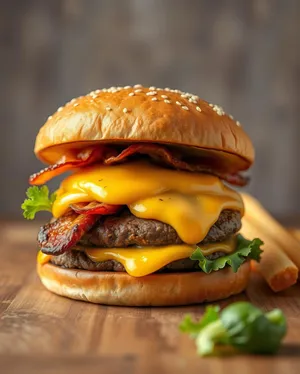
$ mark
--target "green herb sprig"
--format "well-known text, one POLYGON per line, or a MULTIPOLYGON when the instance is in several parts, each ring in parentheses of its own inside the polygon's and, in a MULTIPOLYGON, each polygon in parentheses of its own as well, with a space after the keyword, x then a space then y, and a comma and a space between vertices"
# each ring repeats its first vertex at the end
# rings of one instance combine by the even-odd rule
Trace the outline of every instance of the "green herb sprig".
POLYGON ((248 302, 238 302, 230 305, 222 310, 217 306, 208 306, 203 317, 200 321, 196 322, 192 320, 190 315, 186 315, 180 325, 180 330, 191 335, 195 340, 197 348, 197 352, 202 356, 206 356, 218 354, 224 352, 224 348, 230 347, 236 351, 252 354, 273 354, 277 352, 280 346, 281 342, 287 331, 286 319, 282 311, 278 309, 265 313, 250 303, 248 302))
POLYGON ((56 197, 55 193, 53 193, 49 196, 49 188, 45 185, 39 188, 38 186, 29 187, 26 192, 27 197, 21 206, 23 210, 23 215, 26 219, 31 220, 35 219, 35 214, 40 211, 47 211, 51 212, 53 203, 56 197))

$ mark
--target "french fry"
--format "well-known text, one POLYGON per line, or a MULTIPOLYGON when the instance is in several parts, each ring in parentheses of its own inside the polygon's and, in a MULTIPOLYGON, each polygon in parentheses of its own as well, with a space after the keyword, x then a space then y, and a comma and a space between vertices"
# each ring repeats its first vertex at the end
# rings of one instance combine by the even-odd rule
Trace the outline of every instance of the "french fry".
POLYGON ((300 243, 300 230, 298 229, 289 229, 289 231, 300 243))
POLYGON ((294 263, 289 258, 278 243, 266 232, 262 226, 256 226, 247 215, 243 219, 243 224, 241 232, 246 238, 252 238, 259 237, 264 243, 262 248, 264 252, 262 253, 261 260, 258 264, 255 265, 267 282, 273 291, 276 292, 281 291, 288 288, 297 282, 298 274, 298 269, 294 263))
POLYGON ((245 206, 245 217, 250 219, 258 228, 259 226, 261 232, 266 234, 273 239, 273 241, 277 242, 282 249, 293 262, 297 267, 300 271, 300 242, 290 233, 277 221, 267 212, 257 200, 251 196, 247 194, 242 194, 245 206))

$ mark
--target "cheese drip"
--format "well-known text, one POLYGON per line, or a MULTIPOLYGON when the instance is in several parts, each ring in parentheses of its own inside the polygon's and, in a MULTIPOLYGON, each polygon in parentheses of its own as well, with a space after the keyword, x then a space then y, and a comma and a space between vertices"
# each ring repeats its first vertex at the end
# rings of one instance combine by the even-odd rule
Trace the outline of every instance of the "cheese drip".
POLYGON ((227 186, 217 177, 207 174, 185 172, 167 169, 143 161, 139 161, 113 166, 96 165, 82 169, 65 179, 57 192, 57 197, 53 205, 53 216, 58 217, 63 215, 72 203, 96 201, 111 204, 118 204, 127 205, 134 216, 146 219, 155 219, 170 225, 175 229, 184 243, 193 244, 201 242, 207 234, 212 225, 216 222, 223 209, 237 210, 243 214, 243 203, 239 194, 227 186))
MULTIPOLYGON (((109 260, 115 260, 121 263, 124 267, 127 273, 132 276, 137 277, 145 276, 154 273, 172 262, 190 257, 196 248, 195 245, 184 245, 173 245, 161 247, 127 248, 85 248, 84 251, 91 260, 97 262, 101 262, 109 260)), ((207 256, 216 252, 220 251, 228 254, 234 252, 236 245, 236 238, 233 237, 223 242, 201 245, 200 248, 204 256, 207 256)), ((51 256, 44 254, 40 251, 38 255, 38 261, 40 264, 44 264, 50 261, 51 256)))

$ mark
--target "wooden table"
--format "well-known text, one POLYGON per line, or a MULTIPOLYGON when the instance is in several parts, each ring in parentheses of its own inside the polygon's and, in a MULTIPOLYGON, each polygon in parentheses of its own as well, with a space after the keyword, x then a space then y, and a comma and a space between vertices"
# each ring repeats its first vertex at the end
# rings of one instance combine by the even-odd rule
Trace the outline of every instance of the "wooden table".
POLYGON ((266 310, 279 307, 284 311, 288 319, 288 334, 279 355, 273 357, 251 356, 236 356, 225 358, 208 358, 204 359, 197 357, 193 340, 178 331, 178 325, 184 314, 190 313, 198 318, 203 312, 203 306, 196 306, 169 308, 130 308, 101 306, 70 300, 51 294, 41 284, 35 273, 35 264, 36 248, 35 239, 38 228, 36 223, 2 221, 0 227, 1 242, 0 247, 1 258, 0 265, 0 372, 4 374, 19 373, 65 373, 135 373, 197 373, 201 372, 219 374, 232 373, 279 373, 300 373, 300 284, 296 285, 287 291, 277 294, 272 293, 260 277, 254 274, 246 293, 219 303, 222 307, 230 302, 247 299, 266 310))

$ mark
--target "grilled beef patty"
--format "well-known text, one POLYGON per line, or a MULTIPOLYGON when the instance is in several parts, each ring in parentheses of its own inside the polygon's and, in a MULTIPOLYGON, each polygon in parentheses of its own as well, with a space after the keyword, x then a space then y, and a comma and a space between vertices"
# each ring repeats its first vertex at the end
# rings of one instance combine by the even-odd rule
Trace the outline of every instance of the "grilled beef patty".
MULTIPOLYGON (((174 229, 170 225, 156 220, 139 218, 133 215, 129 211, 125 211, 119 216, 107 216, 98 222, 89 232, 84 235, 79 244, 84 246, 111 247, 146 246, 160 246, 183 243, 174 229)), ((239 211, 224 210, 201 243, 204 244, 213 242, 222 241, 239 231, 241 227, 241 216, 239 211)))
MULTIPOLYGON (((108 216, 104 217, 88 232, 83 237, 77 245, 83 247, 110 247, 149 246, 162 246, 183 243, 174 229, 169 225, 159 221, 148 219, 143 219, 135 217, 127 210, 117 216, 108 216)), ((92 271, 105 271, 126 272, 122 264, 115 260, 111 260, 100 262, 93 262, 83 251, 77 250, 72 250, 63 254, 51 257, 51 263, 55 265, 70 269, 82 269, 92 271)), ((230 210, 224 210, 221 214, 204 239, 199 245, 209 243, 222 241, 236 233, 241 228, 241 216, 239 212, 230 210)), ((197 261, 193 261, 188 258, 170 263, 158 271, 166 272, 191 271, 199 269, 197 261)), ((209 259, 215 259, 224 255, 222 252, 217 252, 206 257, 209 259)))
MULTIPOLYGON (((58 266, 69 269, 82 269, 92 271, 104 271, 125 272, 125 269, 122 264, 114 260, 110 260, 102 262, 95 262, 90 259, 84 252, 76 250, 72 250, 74 251, 64 253, 64 254, 57 256, 53 256, 51 259, 51 263, 58 266)), ((192 271, 198 269, 199 271, 198 263, 197 261, 193 261, 187 257, 186 259, 178 260, 171 263, 159 270, 165 272, 192 271)), ((224 255, 225 254, 221 252, 217 252, 211 255, 205 257, 209 259, 215 259, 224 255)))

